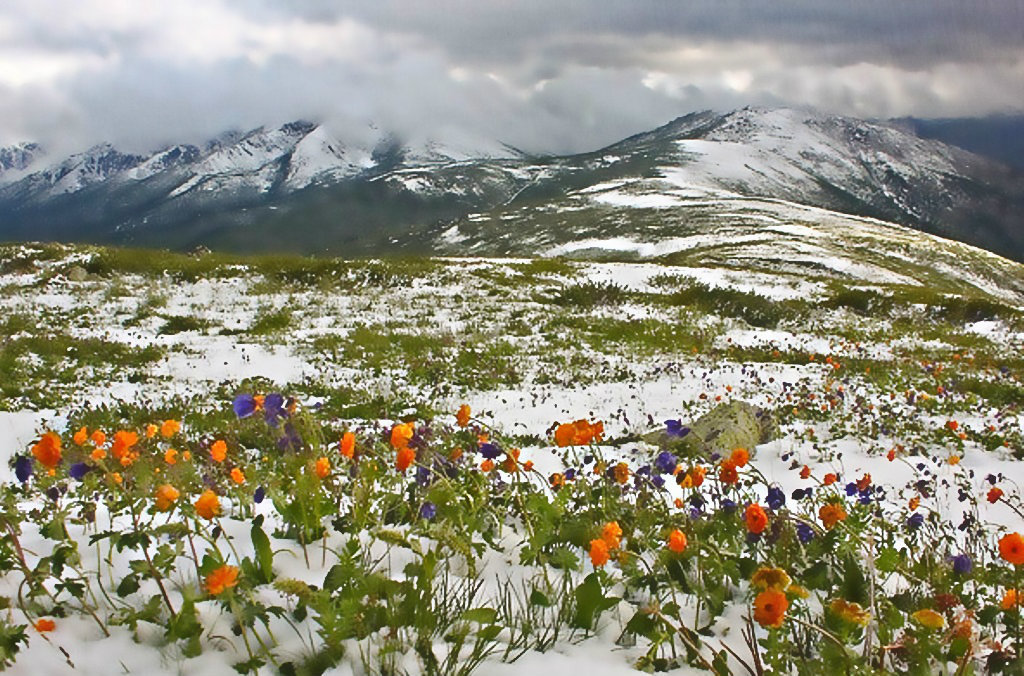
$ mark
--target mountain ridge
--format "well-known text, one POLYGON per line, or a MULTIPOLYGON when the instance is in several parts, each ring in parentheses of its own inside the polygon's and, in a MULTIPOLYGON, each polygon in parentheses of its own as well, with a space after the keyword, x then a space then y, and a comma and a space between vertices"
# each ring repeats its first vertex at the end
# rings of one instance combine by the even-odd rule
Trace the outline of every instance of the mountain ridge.
POLYGON ((427 138, 404 142, 377 129, 368 143, 343 143, 321 124, 300 120, 277 127, 227 133, 202 145, 171 145, 146 155, 121 152, 108 143, 46 164, 40 147, 21 143, 20 150, 0 149, 0 238, 65 240, 187 248, 199 245, 246 251, 285 249, 313 253, 375 253, 397 243, 432 251, 442 247, 423 238, 424 231, 507 205, 556 202, 575 191, 607 181, 672 175, 673 182, 690 188, 785 200, 838 212, 895 222, 1024 260, 1024 182, 1015 170, 957 148, 918 137, 893 125, 798 109, 749 107, 723 114, 710 111, 691 113, 592 152, 566 156, 530 156, 508 145, 472 139, 449 145, 427 138))

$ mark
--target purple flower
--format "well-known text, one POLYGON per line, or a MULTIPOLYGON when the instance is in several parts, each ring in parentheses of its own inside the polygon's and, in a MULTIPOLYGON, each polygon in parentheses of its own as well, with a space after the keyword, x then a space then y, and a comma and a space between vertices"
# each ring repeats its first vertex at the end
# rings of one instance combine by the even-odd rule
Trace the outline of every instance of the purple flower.
POLYGON ((665 479, 661 476, 653 476, 652 481, 655 487, 660 488, 664 487, 665 479))
POLYGON ((417 465, 415 477, 417 484, 421 486, 425 486, 430 482, 431 474, 431 470, 427 467, 423 465, 417 465))
POLYGON ((973 567, 972 561, 968 555, 964 554, 958 554, 950 558, 952 563, 954 572, 961 575, 966 575, 970 573, 973 567))
POLYGON ((737 503, 730 499, 726 498, 722 500, 721 505, 722 510, 728 513, 732 513, 736 511, 737 507, 737 503))
POLYGON ((668 436, 681 438, 686 436, 690 432, 690 428, 682 425, 681 420, 668 420, 664 422, 668 436))
POLYGON ((262 485, 255 490, 253 498, 255 503, 258 504, 262 503, 265 497, 265 490, 262 485))
POLYGON ((424 502, 420 509, 420 516, 425 519, 431 520, 435 518, 436 514, 436 505, 428 501, 424 502))
POLYGON ((916 513, 907 518, 907 525, 908 529, 912 530, 916 530, 922 525, 924 521, 924 515, 920 513, 916 513))
POLYGON ((239 419, 242 419, 250 416, 256 411, 256 403, 254 397, 249 394, 240 394, 234 399, 233 406, 234 412, 239 419))
POLYGON ((484 458, 494 460, 501 454, 501 451, 497 445, 490 443, 485 443, 480 445, 479 450, 484 458))
POLYGON ((15 474, 17 478, 21 483, 25 483, 33 473, 33 462, 31 458, 27 456, 21 456, 16 460, 15 467, 15 474))
POLYGON ((59 499, 60 495, 60 491, 57 486, 51 486, 46 492, 47 497, 51 499, 51 500, 55 502, 59 499))
POLYGON ((285 401, 283 396, 279 393, 271 393, 266 396, 264 402, 264 414, 266 422, 272 427, 276 427, 279 421, 286 416, 286 412, 284 408, 285 401))
POLYGON ((81 462, 70 465, 69 474, 73 479, 81 481, 90 470, 90 468, 85 462, 81 462))
POLYGON ((676 457, 671 452, 663 451, 657 457, 654 464, 659 473, 666 474, 670 474, 674 471, 677 464, 676 457))
POLYGON ((284 435, 278 440, 277 445, 282 451, 289 450, 298 450, 304 442, 298 432, 292 424, 289 422, 284 425, 284 435))
POLYGON ((767 505, 773 510, 777 510, 784 506, 786 499, 784 493, 780 487, 776 486, 772 486, 768 488, 767 499, 767 505))
POLYGON ((858 488, 856 482, 851 482, 846 485, 845 489, 847 496, 852 496, 858 493, 858 488))
POLYGON ((564 476, 565 480, 570 481, 574 480, 576 476, 576 468, 569 468, 564 472, 564 476))
POLYGON ((801 522, 797 524, 796 529, 797 536, 801 543, 806 544, 810 542, 814 537, 814 529, 807 523, 801 522))

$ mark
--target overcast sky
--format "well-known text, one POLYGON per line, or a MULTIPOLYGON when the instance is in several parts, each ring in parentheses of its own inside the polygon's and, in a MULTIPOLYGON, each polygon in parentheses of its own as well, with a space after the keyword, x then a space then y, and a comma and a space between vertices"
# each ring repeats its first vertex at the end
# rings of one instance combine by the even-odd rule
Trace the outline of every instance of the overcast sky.
POLYGON ((199 142, 228 129, 244 129, 302 118, 325 121, 343 138, 360 139, 370 122, 399 135, 498 139, 531 151, 563 152, 593 149, 698 109, 728 110, 748 104, 809 106, 855 116, 966 116, 1019 111, 1024 107, 1024 3, 1019 0, 500 0, 280 0, 2 0, 0 7, 0 144, 35 139, 55 149, 76 149, 105 140, 136 151, 180 141, 199 142))

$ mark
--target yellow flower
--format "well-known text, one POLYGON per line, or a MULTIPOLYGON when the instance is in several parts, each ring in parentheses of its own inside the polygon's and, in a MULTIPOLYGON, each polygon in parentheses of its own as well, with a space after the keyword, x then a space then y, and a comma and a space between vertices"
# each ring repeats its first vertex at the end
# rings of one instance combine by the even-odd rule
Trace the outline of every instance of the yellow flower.
POLYGON ((755 572, 751 579, 751 585, 760 589, 766 589, 773 588, 783 591, 787 589, 791 582, 790 576, 783 570, 779 568, 772 568, 762 567, 755 572))
POLYGON ((829 607, 832 612, 844 621, 862 626, 866 626, 870 619, 870 613, 863 609, 859 604, 847 602, 845 599, 837 598, 830 603, 829 607))
POLYGON ((928 629, 937 630, 943 629, 946 624, 945 619, 942 615, 935 611, 930 609, 921 609, 910 616, 917 622, 928 629))

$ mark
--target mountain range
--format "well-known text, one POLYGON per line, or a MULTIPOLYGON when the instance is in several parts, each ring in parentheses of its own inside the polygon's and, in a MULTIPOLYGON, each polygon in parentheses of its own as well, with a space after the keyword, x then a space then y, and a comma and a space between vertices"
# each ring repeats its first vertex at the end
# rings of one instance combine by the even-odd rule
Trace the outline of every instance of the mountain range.
MULTIPOLYGON (((76 241, 189 250, 197 246, 248 252, 284 251, 370 256, 390 252, 498 254, 595 251, 579 242, 615 239, 650 244, 655 230, 661 238, 709 236, 735 225, 735 214, 786 204, 807 216, 813 210, 900 225, 977 246, 1019 261, 1024 260, 1024 175, 1006 165, 914 133, 907 124, 870 121, 794 109, 747 108, 727 113, 697 112, 593 152, 567 156, 533 156, 497 142, 410 143, 381 132, 366 144, 342 144, 325 126, 299 120, 279 127, 226 133, 201 145, 180 144, 143 154, 123 152, 107 143, 67 157, 52 157, 33 142, 0 149, 0 239, 76 241)), ((650 247, 625 248, 641 258, 650 247)))

